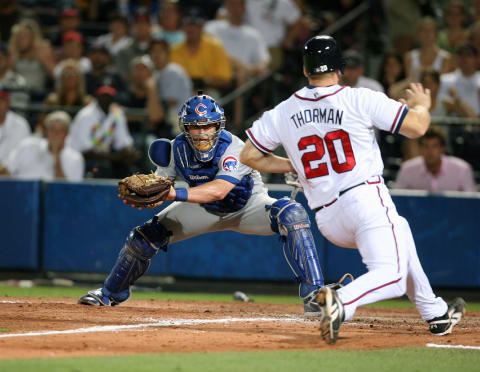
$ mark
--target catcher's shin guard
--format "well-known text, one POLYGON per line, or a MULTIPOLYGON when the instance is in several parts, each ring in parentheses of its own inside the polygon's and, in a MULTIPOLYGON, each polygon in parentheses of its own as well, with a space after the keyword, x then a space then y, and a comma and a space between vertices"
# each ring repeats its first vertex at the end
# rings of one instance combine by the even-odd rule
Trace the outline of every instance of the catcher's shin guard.
POLYGON ((318 289, 324 285, 324 281, 312 233, 310 228, 311 224, 306 211, 298 202, 291 201, 287 198, 282 198, 273 203, 270 209, 270 217, 272 230, 280 234, 283 241, 283 249, 286 260, 300 284, 299 293, 302 299, 307 302, 310 297, 314 298, 318 289))
POLYGON ((108 277, 106 278, 102 291, 110 296, 117 302, 122 302, 127 300, 130 295, 130 286, 149 269, 151 258, 161 249, 166 250, 171 235, 157 220, 156 216, 143 225, 132 230, 127 238, 126 242, 120 253, 118 258, 108 277))

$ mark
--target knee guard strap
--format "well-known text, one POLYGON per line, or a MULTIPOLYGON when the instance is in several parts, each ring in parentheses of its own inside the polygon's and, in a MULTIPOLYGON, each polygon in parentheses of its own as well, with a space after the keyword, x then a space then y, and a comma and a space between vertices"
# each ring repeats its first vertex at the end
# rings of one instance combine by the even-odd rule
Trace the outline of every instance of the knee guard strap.
POLYGON ((282 198, 273 203, 270 209, 270 217, 272 230, 280 234, 284 243, 283 249, 286 260, 300 284, 300 297, 305 297, 313 291, 324 285, 323 277, 312 233, 310 228, 311 224, 306 211, 298 202, 291 201, 287 198, 282 198))
POLYGON ((130 295, 130 286, 148 270, 152 257, 157 254, 158 250, 162 249, 166 251, 171 233, 158 223, 156 216, 143 225, 132 230, 127 238, 124 246, 120 252, 117 260, 109 275, 104 282, 103 292, 108 295, 112 296, 116 301, 121 302, 126 300, 130 295))

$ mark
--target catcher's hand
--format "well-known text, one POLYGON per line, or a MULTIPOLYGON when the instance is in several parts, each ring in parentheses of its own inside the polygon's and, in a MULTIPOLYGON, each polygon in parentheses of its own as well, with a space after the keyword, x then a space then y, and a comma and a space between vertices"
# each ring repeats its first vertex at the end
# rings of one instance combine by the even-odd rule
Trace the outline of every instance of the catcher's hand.
POLYGON ((129 204, 140 209, 143 208, 154 208, 162 204, 167 198, 171 187, 173 186, 174 182, 168 178, 164 177, 160 177, 152 173, 153 174, 135 174, 123 179, 118 183, 119 197, 124 200, 124 204, 129 204))

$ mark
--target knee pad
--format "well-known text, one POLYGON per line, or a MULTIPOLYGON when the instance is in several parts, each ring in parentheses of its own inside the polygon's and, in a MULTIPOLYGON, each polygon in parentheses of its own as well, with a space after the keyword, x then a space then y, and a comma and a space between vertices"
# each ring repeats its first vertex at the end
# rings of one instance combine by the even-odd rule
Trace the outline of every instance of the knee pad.
POLYGON ((308 295, 311 291, 324 285, 323 277, 312 233, 310 228, 311 224, 307 213, 303 207, 297 202, 291 201, 287 198, 281 198, 271 205, 269 214, 272 230, 282 236, 283 243, 283 249, 286 260, 298 281, 300 282, 300 298, 308 295))
POLYGON ((162 225, 158 223, 158 219, 155 217, 139 227, 134 228, 129 234, 116 262, 110 274, 106 279, 104 283, 104 289, 116 300, 122 300, 123 294, 129 297, 129 287, 149 269, 151 258, 161 249, 166 250, 171 234, 162 225))

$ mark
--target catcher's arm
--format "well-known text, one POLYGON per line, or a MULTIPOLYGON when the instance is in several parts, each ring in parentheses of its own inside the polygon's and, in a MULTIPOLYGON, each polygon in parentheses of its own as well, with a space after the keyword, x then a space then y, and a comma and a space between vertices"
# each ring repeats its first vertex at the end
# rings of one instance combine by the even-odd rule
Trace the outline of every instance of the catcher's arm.
POLYGON ((215 201, 224 199, 229 192, 235 187, 235 184, 221 179, 217 179, 201 185, 189 188, 179 190, 172 187, 166 200, 180 200, 189 202, 194 203, 209 203, 215 201), (181 199, 177 198, 177 193, 179 194, 186 193, 186 199, 181 199))

